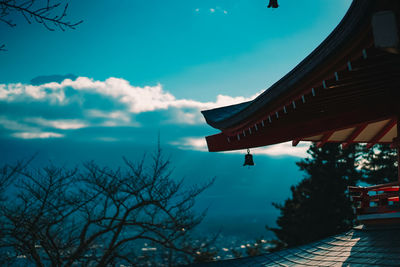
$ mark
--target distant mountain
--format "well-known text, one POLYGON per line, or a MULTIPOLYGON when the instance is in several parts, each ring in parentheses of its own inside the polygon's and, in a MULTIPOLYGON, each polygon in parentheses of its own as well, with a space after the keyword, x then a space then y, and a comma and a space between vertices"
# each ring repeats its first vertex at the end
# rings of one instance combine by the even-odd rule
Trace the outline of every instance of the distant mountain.
POLYGON ((39 85, 52 82, 55 82, 59 83, 66 79, 76 80, 77 76, 73 74, 67 74, 65 75, 54 75, 40 76, 33 78, 30 82, 31 84, 36 86, 39 85))

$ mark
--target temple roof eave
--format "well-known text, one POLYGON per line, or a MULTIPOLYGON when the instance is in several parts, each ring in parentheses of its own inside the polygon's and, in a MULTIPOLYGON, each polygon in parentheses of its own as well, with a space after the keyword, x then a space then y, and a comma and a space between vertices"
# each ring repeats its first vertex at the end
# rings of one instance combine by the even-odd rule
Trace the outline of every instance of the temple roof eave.
MULTIPOLYGON (((364 0, 362 1, 354 1, 342 21, 328 37, 307 57, 285 76, 274 84, 259 96, 251 101, 229 106, 203 111, 202 112, 208 124, 213 127, 223 131, 238 128, 250 118, 255 116, 267 107, 273 108, 273 106, 300 93, 303 88, 299 84, 304 83, 305 79, 311 80, 324 75, 321 65, 329 66, 333 66, 337 63, 340 54, 345 54, 349 48, 356 45, 354 39, 355 33, 360 31, 370 20, 366 13, 371 12, 373 6, 376 1, 370 0, 364 0)), ((365 37, 358 40, 358 42, 365 42, 365 37)))

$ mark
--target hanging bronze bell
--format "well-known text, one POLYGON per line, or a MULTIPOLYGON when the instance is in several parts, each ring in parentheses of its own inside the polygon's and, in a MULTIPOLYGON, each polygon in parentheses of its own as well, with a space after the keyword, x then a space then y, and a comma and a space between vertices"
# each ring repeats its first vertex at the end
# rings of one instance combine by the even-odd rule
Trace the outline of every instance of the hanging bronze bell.
POLYGON ((245 156, 245 161, 243 165, 244 166, 253 166, 255 165, 253 160, 253 156, 254 155, 250 154, 250 150, 248 148, 247 150, 247 154, 245 156))
POLYGON ((278 4, 277 0, 269 0, 269 3, 268 8, 278 8, 279 5, 278 4))

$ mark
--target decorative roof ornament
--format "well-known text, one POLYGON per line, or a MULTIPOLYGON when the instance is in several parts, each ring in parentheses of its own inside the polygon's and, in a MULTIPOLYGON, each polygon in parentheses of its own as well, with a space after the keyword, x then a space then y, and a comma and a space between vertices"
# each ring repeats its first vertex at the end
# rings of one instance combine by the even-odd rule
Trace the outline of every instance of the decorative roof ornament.
POLYGON ((269 3, 268 8, 278 8, 279 6, 277 0, 269 0, 269 3))

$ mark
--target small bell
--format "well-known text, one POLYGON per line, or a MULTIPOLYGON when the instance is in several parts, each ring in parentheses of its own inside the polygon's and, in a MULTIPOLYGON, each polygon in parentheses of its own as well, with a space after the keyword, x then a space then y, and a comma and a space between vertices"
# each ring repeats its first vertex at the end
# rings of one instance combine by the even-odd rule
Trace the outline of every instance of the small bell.
POLYGON ((269 3, 268 8, 272 8, 270 7, 274 8, 278 8, 279 5, 278 4, 277 0, 269 0, 269 3))
POLYGON ((245 156, 245 161, 243 165, 244 166, 254 166, 254 163, 252 154, 250 154, 250 150, 248 148, 247 150, 247 154, 245 156))

